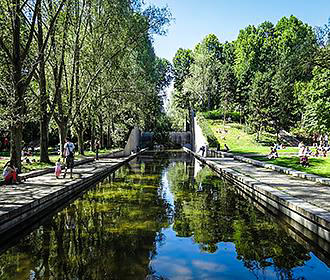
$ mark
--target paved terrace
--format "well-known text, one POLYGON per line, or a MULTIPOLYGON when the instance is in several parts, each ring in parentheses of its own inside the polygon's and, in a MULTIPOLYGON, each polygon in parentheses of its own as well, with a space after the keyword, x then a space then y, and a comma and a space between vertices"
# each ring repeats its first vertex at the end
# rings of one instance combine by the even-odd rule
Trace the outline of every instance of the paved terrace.
POLYGON ((22 183, 18 185, 4 185, 0 186, 0 233, 28 218, 26 216, 31 216, 31 212, 38 212, 45 209, 69 195, 83 189, 86 185, 91 184, 98 180, 112 170, 135 157, 137 155, 132 155, 128 157, 116 158, 103 158, 97 161, 89 160, 83 164, 76 166, 73 171, 73 179, 70 179, 70 172, 63 180, 63 170, 60 179, 56 179, 53 170, 49 173, 36 176, 32 174, 33 177, 28 178, 22 183))
POLYGON ((205 158, 185 148, 186 151, 191 153, 201 161, 212 167, 219 174, 230 181, 236 184, 239 189, 268 209, 276 215, 284 214, 288 223, 292 224, 296 221, 295 228, 306 236, 311 235, 304 230, 307 229, 323 239, 319 243, 326 244, 321 246, 328 252, 330 252, 330 186, 327 178, 318 178, 321 176, 316 176, 292 170, 280 170, 276 167, 272 166, 264 166, 260 165, 255 162, 240 156, 235 156, 230 153, 223 153, 219 154, 212 152, 209 156, 217 156, 205 158), (324 243, 323 240, 329 243, 324 243))
POLYGON ((329 212, 329 218, 330 216, 330 186, 325 185, 294 176, 281 173, 277 171, 262 167, 257 167, 249 163, 227 158, 218 158, 211 160, 225 168, 229 168, 245 176, 249 177, 272 187, 289 195, 303 200, 311 204, 329 212))

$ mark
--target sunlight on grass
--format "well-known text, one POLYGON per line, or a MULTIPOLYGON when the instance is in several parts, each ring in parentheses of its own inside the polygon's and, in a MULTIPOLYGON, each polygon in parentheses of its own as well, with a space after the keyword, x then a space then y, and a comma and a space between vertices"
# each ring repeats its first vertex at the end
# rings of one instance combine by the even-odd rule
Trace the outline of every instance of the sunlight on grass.
POLYGON ((310 167, 304 167, 299 164, 299 158, 295 156, 293 157, 286 156, 282 156, 274 160, 270 160, 265 157, 254 157, 254 159, 281 166, 291 168, 295 170, 322 176, 326 177, 330 177, 330 157, 327 157, 309 158, 310 167))
MULTIPOLYGON (((236 153, 266 154, 268 154, 270 150, 270 146, 274 144, 276 140, 276 136, 269 133, 265 133, 262 135, 260 143, 255 140, 255 134, 248 134, 245 130, 245 126, 237 123, 226 123, 224 127, 222 120, 208 120, 208 121, 222 148, 226 142, 231 152, 236 153)), ((298 152, 298 148, 294 147, 288 147, 282 150, 278 150, 279 153, 288 152, 298 152)))

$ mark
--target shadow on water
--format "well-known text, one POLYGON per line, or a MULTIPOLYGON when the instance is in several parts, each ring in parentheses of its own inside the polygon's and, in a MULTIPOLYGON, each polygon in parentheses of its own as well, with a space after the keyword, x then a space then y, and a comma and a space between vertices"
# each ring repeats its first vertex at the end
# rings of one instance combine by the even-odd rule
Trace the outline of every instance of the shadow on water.
POLYGON ((305 243, 295 241, 283 225, 275 222, 273 217, 254 206, 253 202, 243 198, 233 186, 217 177, 209 168, 201 168, 188 154, 178 152, 164 153, 152 153, 148 152, 111 174, 103 181, 63 208, 56 211, 19 235, 9 243, 0 245, 3 251, 0 257, 0 279, 169 279, 319 279, 328 275, 329 270, 324 263, 317 259, 305 243))

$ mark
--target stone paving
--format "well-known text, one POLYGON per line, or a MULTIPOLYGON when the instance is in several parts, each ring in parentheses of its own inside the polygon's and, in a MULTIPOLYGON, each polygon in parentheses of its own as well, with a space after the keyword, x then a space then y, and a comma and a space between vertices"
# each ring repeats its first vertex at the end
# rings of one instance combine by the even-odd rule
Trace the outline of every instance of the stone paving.
POLYGON ((311 181, 290 175, 280 173, 270 169, 255 166, 246 162, 242 162, 231 158, 216 158, 212 159, 207 159, 219 164, 223 168, 229 168, 237 172, 263 183, 292 196, 303 200, 313 205, 330 212, 330 186, 311 181))
POLYGON ((119 164, 128 159, 128 157, 124 158, 106 158, 76 166, 73 171, 73 179, 70 179, 70 173, 68 172, 65 179, 63 177, 64 172, 62 171, 61 178, 57 180, 53 172, 30 178, 18 185, 4 185, 0 186, 0 222, 5 219, 8 213, 17 211, 23 207, 36 203, 37 204, 41 204, 43 199, 52 194, 57 192, 66 191, 65 189, 69 187, 73 187, 77 184, 99 172, 107 170, 119 164))

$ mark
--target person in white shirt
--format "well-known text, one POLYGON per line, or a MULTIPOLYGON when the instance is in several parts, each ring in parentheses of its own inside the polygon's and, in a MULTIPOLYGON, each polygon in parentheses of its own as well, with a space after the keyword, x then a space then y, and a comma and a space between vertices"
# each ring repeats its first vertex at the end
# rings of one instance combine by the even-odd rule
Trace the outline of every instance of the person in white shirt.
POLYGON ((328 141, 328 135, 327 133, 324 137, 324 143, 325 147, 328 147, 329 142, 328 141))
POLYGON ((66 143, 64 144, 64 148, 63 155, 65 158, 65 169, 63 177, 64 178, 66 177, 67 169, 70 168, 70 176, 71 180, 73 178, 72 173, 73 173, 74 161, 74 151, 75 147, 68 137, 66 139, 66 143))

